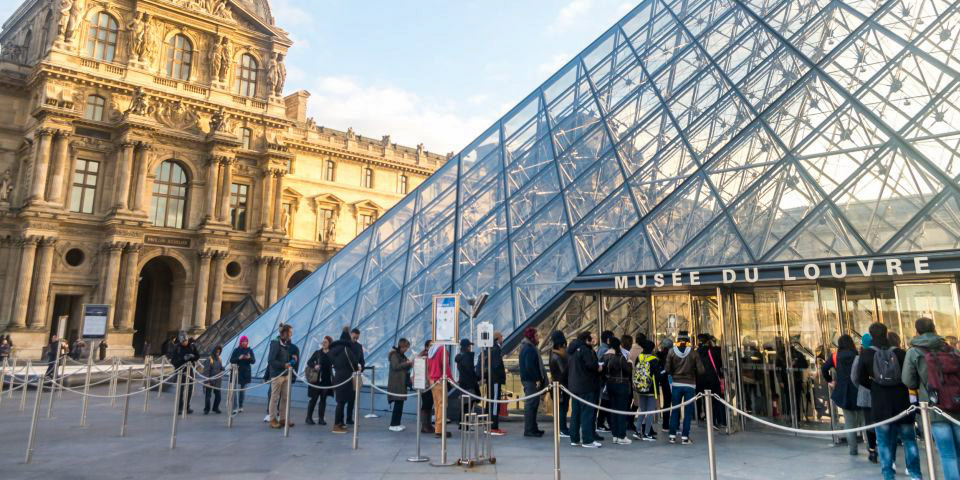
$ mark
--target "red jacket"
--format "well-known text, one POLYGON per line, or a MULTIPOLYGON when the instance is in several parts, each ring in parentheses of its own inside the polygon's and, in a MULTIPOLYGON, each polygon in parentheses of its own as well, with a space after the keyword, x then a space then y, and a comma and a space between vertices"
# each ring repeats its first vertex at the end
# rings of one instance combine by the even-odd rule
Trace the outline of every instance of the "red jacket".
POLYGON ((452 379, 452 374, 449 356, 446 347, 439 347, 433 352, 433 356, 428 358, 428 378, 432 384, 443 377, 443 362, 446 362, 446 376, 448 379, 452 379))

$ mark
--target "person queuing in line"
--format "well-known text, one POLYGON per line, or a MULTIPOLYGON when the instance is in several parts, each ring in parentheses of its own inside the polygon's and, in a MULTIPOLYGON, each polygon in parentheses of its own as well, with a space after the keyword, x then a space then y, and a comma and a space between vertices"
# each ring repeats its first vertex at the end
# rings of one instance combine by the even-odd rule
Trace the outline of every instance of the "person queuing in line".
MULTIPOLYGON (((621 345, 620 350, 627 362, 632 367, 635 357, 631 357, 631 353, 634 349, 634 337, 628 334, 624 334, 619 337, 621 345)), ((635 399, 635 395, 631 394, 628 402, 628 406, 627 410, 632 411, 636 411, 635 399)), ((626 431, 636 433, 634 422, 630 419, 627 419, 626 424, 626 431)), ((631 381, 631 391, 633 390, 631 381)))
MULTIPOLYGON (((579 334, 575 340, 571 342, 567 349, 568 361, 568 379, 570 391, 575 395, 590 403, 597 403, 597 393, 601 384, 601 367, 593 348, 593 336, 588 330, 579 334)), ((595 413, 593 407, 574 398, 570 424, 570 434, 571 446, 581 446, 587 448, 599 448, 603 445, 594 439, 595 413)))
MULTIPOLYGON (((358 364, 357 371, 362 371, 366 369, 363 346, 359 341, 361 333, 359 329, 355 328, 350 331, 350 340, 352 343, 352 349, 351 351, 358 364)), ((348 401, 347 410, 346 423, 347 427, 354 424, 355 397, 351 396, 348 401)))
POLYGON ((342 434, 347 432, 347 420, 351 414, 355 394, 353 382, 348 380, 361 369, 360 353, 357 349, 359 345, 352 340, 348 327, 344 327, 339 339, 331 344, 330 355, 333 364, 334 372, 333 385, 343 384, 336 388, 335 395, 336 402, 334 423, 332 433, 342 434))
MULTIPOLYGON (((603 438, 597 432, 605 433, 610 431, 609 421, 609 417, 607 412, 603 410, 596 410, 596 417, 595 437, 602 442, 603 438)), ((597 348, 597 360, 602 362, 602 358, 610 347, 609 344, 610 338, 614 337, 614 332, 607 330, 601 332, 600 343, 597 348)), ((605 408, 609 408, 610 404, 608 392, 605 387, 604 379, 601 376, 601 384, 597 392, 600 406, 605 408)))
POLYGON ((434 424, 434 433, 437 438, 443 437, 443 428, 445 420, 442 410, 443 399, 443 387, 441 380, 452 380, 452 374, 449 356, 446 346, 438 344, 431 344, 428 354, 428 378, 432 386, 432 402, 435 407, 434 424))
POLYGON ((220 409, 222 377, 220 374, 225 370, 221 358, 222 350, 222 346, 217 345, 211 353, 207 360, 203 373, 205 378, 203 383, 204 387, 204 415, 209 414, 211 410, 216 414, 222 413, 220 409), (213 398, 213 404, 211 409, 211 395, 213 398))
POLYGON ((4 336, 0 336, 0 362, 6 361, 9 362, 12 352, 13 346, 11 341, 9 335, 4 336))
MULTIPOLYGON (((633 384, 636 393, 638 410, 645 412, 653 411, 658 409, 657 399, 659 387, 658 378, 661 374, 662 367, 658 358, 653 354, 654 346, 653 342, 644 339, 641 346, 642 352, 637 355, 634 364, 633 384)), ((639 417, 636 424, 636 432, 633 438, 644 441, 657 441, 652 434, 655 414, 646 414, 639 417)))
MULTIPOLYGON (((332 361, 329 354, 332 337, 325 336, 321 343, 320 348, 313 352, 307 363, 307 380, 310 384, 328 387, 332 385, 332 361)), ((332 390, 308 386, 308 395, 309 399, 305 423, 309 425, 326 425, 325 414, 327 397, 332 394, 332 390), (319 402, 318 422, 313 421, 313 413, 319 402)))
POLYGON ((83 339, 76 339, 72 346, 69 354, 70 358, 77 362, 84 361, 88 358, 89 353, 88 346, 83 339))
MULTIPOLYGON (((716 395, 723 395, 724 387, 724 380, 721 348, 715 345, 715 337, 709 333, 702 333, 697 336, 699 344, 697 351, 700 361, 704 368, 704 373, 697 376, 697 393, 709 390, 716 395)), ((718 429, 726 426, 726 410, 718 398, 712 398, 713 416, 713 426, 718 429)))
POLYGON ((50 335, 50 341, 47 347, 46 355, 47 369, 45 373, 45 377, 50 377, 55 371, 58 359, 58 355, 65 355, 68 351, 65 343, 60 340, 56 333, 55 334, 50 335))
MULTIPOLYGON (((557 330, 551 333, 552 348, 549 355, 549 367, 551 380, 558 383, 564 387, 569 388, 568 377, 568 370, 569 368, 566 350, 568 345, 566 338, 562 331, 557 330)), ((562 438, 569 438, 569 430, 567 426, 567 413, 569 409, 570 401, 570 397, 562 388, 559 392, 559 411, 560 415, 558 419, 559 435, 562 438)))
POLYGON ((388 396, 388 400, 393 403, 393 407, 389 429, 390 431, 399 432, 404 431, 405 427, 401 423, 403 410, 403 406, 407 392, 411 383, 410 376, 410 371, 413 365, 413 361, 407 358, 406 353, 410 347, 410 341, 402 337, 388 355, 389 365, 388 392, 392 395, 388 396))
MULTIPOLYGON (((910 348, 906 354, 901 379, 908 389, 915 390, 918 401, 926 402, 943 410, 950 415, 956 417, 960 414, 960 406, 946 392, 951 391, 956 392, 960 382, 960 354, 942 337, 937 334, 934 321, 926 316, 915 320, 915 328, 917 335, 910 340, 910 348), (936 392, 932 397, 931 392, 936 392)), ((960 465, 957 460, 960 456, 960 428, 938 413, 931 415, 932 426, 931 431, 936 443, 945 480, 960 480, 960 465)))
MULTIPOLYGON (((475 395, 480 396, 479 380, 474 367, 475 363, 475 354, 472 350, 473 343, 467 337, 460 340, 460 351, 454 358, 458 374, 458 383, 461 388, 475 395)), ((469 412, 476 403, 474 398, 468 398, 467 403, 469 412)), ((468 412, 461 412, 465 414, 468 412)), ((462 429, 462 426, 458 428, 462 429)))
MULTIPOLYGON (((503 335, 500 331, 495 331, 493 337, 493 346, 487 349, 479 355, 476 370, 477 376, 483 378, 488 387, 488 393, 492 399, 501 399, 502 386, 506 384, 506 371, 502 353, 503 335), (484 373, 487 369, 489 364, 489 372, 484 373)), ((490 434, 494 436, 503 436, 507 433, 499 427, 499 419, 498 410, 502 404, 488 402, 486 408, 491 420, 491 427, 490 434)))
MULTIPOLYGON (((897 416, 910 407, 910 400, 908 390, 902 379, 902 366, 905 361, 905 351, 889 345, 887 327, 881 323, 874 323, 868 328, 872 339, 872 347, 862 350, 858 367, 858 378, 861 385, 869 389, 871 394, 871 413, 873 422, 881 422, 897 416)), ((893 465, 896 455, 898 440, 903 444, 907 473, 914 479, 922 478, 914 424, 914 416, 912 413, 894 422, 876 427, 878 452, 882 475, 885 480, 893 480, 895 475, 893 465)))
MULTIPOLYGON (((667 372, 672 378, 672 405, 676 406, 687 400, 694 398, 696 389, 696 378, 706 372, 704 366, 690 344, 690 338, 687 330, 681 330, 677 337, 677 344, 668 352, 665 368, 667 372)), ((689 403, 683 409, 683 425, 681 433, 681 444, 688 445, 692 443, 689 438, 691 422, 695 414, 693 403, 689 403)), ((680 409, 673 409, 670 416, 669 437, 670 443, 676 443, 676 436, 680 420, 680 409)))
MULTIPOLYGON (((852 368, 857 356, 856 346, 851 336, 844 334, 837 339, 837 350, 829 356, 821 367, 821 373, 825 381, 831 386, 832 392, 831 398, 835 405, 842 410, 844 418, 844 429, 850 429, 865 425, 863 411, 857 404, 858 387, 851 380, 852 368)), ((849 454, 854 456, 858 455, 858 432, 851 432, 846 434, 849 454)))
MULTIPOLYGON (((612 410, 625 411, 629 408, 632 395, 632 369, 628 359, 622 354, 620 338, 613 336, 609 340, 609 348, 606 353, 601 359, 602 370, 606 378, 606 386, 612 410)), ((626 435, 627 415, 612 412, 609 416, 613 444, 629 445, 633 442, 626 435)))
POLYGON ((252 381, 252 365, 256 363, 256 359, 253 351, 249 346, 249 340, 247 336, 241 336, 239 340, 239 346, 233 350, 231 354, 230 363, 236 366, 237 384, 238 388, 237 393, 237 406, 232 413, 235 415, 239 413, 243 412, 246 386, 252 381))
POLYGON ((268 406, 270 421, 270 427, 276 429, 281 428, 285 423, 290 427, 295 426, 286 416, 285 406, 287 402, 288 381, 293 381, 287 373, 287 368, 296 369, 296 360, 291 348, 292 344, 293 327, 287 324, 280 328, 280 335, 270 343, 267 359, 267 366, 271 380, 271 393, 268 406))
MULTIPOLYGON (((861 385, 859 378, 861 355, 862 351, 868 349, 872 346, 872 337, 869 332, 861 335, 861 350, 855 359, 851 367, 851 381, 857 388, 857 406, 861 409, 865 424, 870 424, 874 423, 871 413, 872 400, 869 388, 861 385)), ((875 464, 879 462, 877 448, 877 438, 875 429, 870 429, 865 432, 866 434, 868 446, 868 461, 875 464)))
MULTIPOLYGON (((266 406, 267 412, 263 420, 266 423, 271 421, 271 419, 277 419, 270 416, 270 400, 272 397, 272 385, 270 382, 271 377, 270 374, 270 367, 264 369, 263 382, 267 384, 267 390, 266 397, 268 401, 266 406)), ((277 334, 279 338, 279 332, 284 328, 285 324, 282 322, 280 322, 277 328, 277 334)))
MULTIPOLYGON (((523 333, 524 337, 520 344, 519 362, 520 376, 525 396, 531 396, 543 389, 547 379, 546 371, 539 353, 539 341, 536 329, 529 326, 523 333)), ((540 402, 540 395, 526 400, 524 404, 524 437, 542 437, 545 432, 538 427, 537 418, 540 402)))
MULTIPOLYGON (((669 353, 673 347, 673 343, 672 339, 668 337, 664 337, 660 342, 659 349, 656 354, 662 368, 661 375, 663 381, 659 383, 661 403, 661 408, 665 408, 672 405, 672 389, 669 375, 666 370, 666 360, 669 353)), ((661 428, 666 432, 669 428, 670 414, 663 414, 661 428)))
MULTIPOLYGON (((433 408, 433 400, 432 389, 425 390, 420 393, 421 401, 421 425, 419 426, 421 433, 431 434, 435 431, 431 417, 433 408)), ((425 340, 423 350, 417 355, 427 361, 428 359, 428 354, 431 349, 432 341, 429 339, 425 340)))
POLYGON ((176 370, 185 367, 180 374, 180 380, 182 384, 178 401, 178 415, 182 413, 184 408, 184 403, 186 403, 186 411, 188 415, 194 413, 190 406, 193 392, 193 382, 190 381, 191 376, 189 371, 193 368, 194 363, 199 359, 199 355, 195 347, 189 343, 189 340, 185 332, 181 331, 178 336, 178 342, 171 349, 170 363, 176 370))

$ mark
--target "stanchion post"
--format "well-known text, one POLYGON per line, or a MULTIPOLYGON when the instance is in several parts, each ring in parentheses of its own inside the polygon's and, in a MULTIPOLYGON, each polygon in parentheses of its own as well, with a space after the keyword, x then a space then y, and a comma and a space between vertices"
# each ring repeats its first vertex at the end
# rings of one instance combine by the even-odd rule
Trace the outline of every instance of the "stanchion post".
POLYGON ((32 369, 32 360, 28 360, 22 384, 22 389, 20 405, 19 409, 22 413, 26 407, 26 401, 27 387, 29 383, 29 376, 32 369))
POLYGON ((921 412, 921 416, 923 432, 924 446, 926 457, 926 461, 929 473, 929 479, 936 480, 935 464, 933 454, 933 444, 931 420, 929 413, 930 408, 928 402, 919 402, 919 407, 921 412))
MULTIPOLYGON (((144 397, 143 412, 146 413, 148 412, 148 407, 150 390, 148 389, 152 388, 152 375, 153 357, 150 355, 145 363, 144 372, 144 383, 143 387, 144 393, 144 397)), ((162 374, 161 379, 162 381, 162 374)))
POLYGON ((423 390, 418 388, 417 393, 417 403, 416 438, 416 456, 407 458, 407 462, 425 462, 429 460, 429 458, 422 456, 421 452, 422 408, 422 400, 423 390))
POLYGON ((290 419, 289 415, 290 411, 290 402, 291 388, 293 381, 293 371, 292 367, 288 365, 286 374, 287 378, 285 388, 284 422, 283 429, 284 437, 288 437, 289 433, 290 419))
POLYGON ((113 357, 112 376, 110 384, 110 389, 109 393, 111 397, 111 407, 115 407, 116 403, 117 381, 119 373, 119 357, 113 357))
POLYGON ((123 415, 120 436, 124 437, 126 436, 128 417, 130 398, 131 389, 132 381, 132 367, 128 367, 126 382, 125 394, 123 411, 123 415))
POLYGON ((58 394, 58 398, 62 398, 64 387, 64 383, 65 383, 63 379, 66 375, 67 357, 62 357, 61 355, 62 361, 60 364, 60 369, 59 380, 57 387, 58 394))
POLYGON ((554 480, 561 480, 561 475, 559 449, 560 441, 560 424, 559 420, 560 416, 559 400, 560 396, 560 392, 559 383, 555 381, 552 384, 553 408, 553 434, 554 466, 554 480))
POLYGON ((709 477, 710 480, 717 480, 716 456, 714 440, 713 417, 713 400, 712 391, 708 389, 704 393, 704 400, 706 421, 708 461, 709 477))
POLYGON ((444 344, 441 348, 443 349, 441 360, 442 362, 442 380, 441 389, 442 393, 441 412, 441 452, 440 465, 447 465, 447 432, 446 430, 448 394, 447 375, 447 366, 449 355, 444 344))
POLYGON ((353 427, 352 449, 354 450, 358 449, 358 438, 359 416, 359 406, 360 388, 362 384, 361 377, 361 372, 354 372, 354 406, 352 414, 354 422, 353 427))
POLYGON ((159 376, 161 384, 158 388, 157 394, 157 398, 160 398, 163 391, 163 385, 165 373, 165 364, 166 358, 165 356, 161 356, 160 364, 159 369, 159 376))
POLYGON ((93 354, 90 352, 87 363, 85 377, 84 389, 82 403, 81 421, 80 423, 81 427, 86 426, 86 420, 87 416, 89 399, 88 395, 89 393, 92 369, 93 359, 93 354))
POLYGON ((36 434, 36 429, 43 390, 45 377, 44 375, 39 375, 37 383, 37 390, 31 423, 31 425, 25 459, 25 464, 31 464, 34 445, 36 434))
MULTIPOLYGON (((52 418, 52 411, 54 399, 55 395, 53 395, 54 391, 57 387, 58 373, 59 373, 61 357, 60 359, 60 349, 58 344, 57 353, 57 357, 55 360, 54 367, 52 373, 52 380, 50 386, 51 390, 51 394, 48 398, 48 406, 46 416, 48 419, 52 418)), ((60 382, 63 381, 61 377, 60 382)))
POLYGON ((227 419, 227 427, 232 429, 233 419, 233 398, 235 385, 234 383, 236 379, 236 365, 230 364, 229 370, 228 387, 226 402, 226 406, 228 414, 227 419))
POLYGON ((370 412, 364 418, 380 418, 375 412, 375 390, 373 386, 376 380, 376 366, 371 366, 371 378, 370 401, 370 412))
MULTIPOLYGON (((8 364, 8 360, 5 356, 2 362, 2 366, 0 366, 0 405, 2 405, 2 400, 4 391, 6 374, 8 364)), ((11 382, 11 388, 12 386, 12 380, 11 382)))
MULTIPOLYGON (((187 413, 190 409, 189 405, 190 405, 192 398, 192 392, 194 373, 191 363, 186 361, 182 366, 185 377, 181 389, 186 389, 182 393, 185 398, 183 402, 184 404, 180 411, 181 418, 185 419, 187 413)), ((180 401, 178 396, 178 402, 180 401)))
POLYGON ((16 377, 16 368, 18 360, 15 354, 14 355, 11 368, 10 383, 10 387, 8 390, 8 399, 12 399, 13 395, 13 391, 15 388, 14 384, 16 377))
POLYGON ((175 389, 175 394, 173 400, 173 415, 171 436, 170 443, 170 449, 175 449, 177 432, 178 416, 178 409, 180 401, 181 389, 183 381, 182 374, 187 370, 185 369, 181 372, 174 370, 177 379, 175 389))

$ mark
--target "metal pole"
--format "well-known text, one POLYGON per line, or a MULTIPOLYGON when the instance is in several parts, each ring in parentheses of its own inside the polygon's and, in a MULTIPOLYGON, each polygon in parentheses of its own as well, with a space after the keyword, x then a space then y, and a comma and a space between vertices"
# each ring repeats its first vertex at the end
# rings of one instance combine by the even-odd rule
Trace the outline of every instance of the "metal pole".
POLYGON ((714 442, 713 415, 713 399, 711 390, 706 389, 704 400, 706 421, 708 458, 709 480, 717 480, 716 455, 714 442))
MULTIPOLYGON (((144 399, 143 412, 146 413, 148 412, 148 406, 150 393, 149 388, 152 388, 152 375, 153 357, 149 356, 145 364, 144 379, 144 399)), ((161 378, 162 380, 162 373, 161 378)))
POLYGON ((82 401, 82 409, 80 427, 86 426, 86 420, 88 409, 90 383, 92 370, 93 358, 92 351, 88 356, 85 378, 84 391, 82 401))
POLYGON ((929 473, 929 478, 933 480, 937 479, 933 454, 933 443, 931 427, 931 422, 929 414, 929 406, 928 402, 919 402, 920 407, 923 432, 924 446, 926 457, 926 461, 929 473))
POLYGON ((10 387, 8 390, 8 398, 12 399, 15 387, 14 383, 16 378, 16 371, 17 359, 16 355, 14 355, 11 368, 10 383, 10 387))
MULTIPOLYGON (((192 395, 193 378, 194 374, 192 367, 189 362, 183 364, 182 368, 185 370, 182 372, 185 376, 182 389, 186 389, 182 396, 186 397, 183 402, 184 403, 183 408, 180 408, 180 417, 185 419, 187 412, 190 408, 189 407, 192 395)), ((179 403, 179 396, 178 401, 179 403)))
POLYGON ((226 402, 226 407, 228 412, 227 421, 227 427, 232 429, 233 417, 232 398, 234 394, 236 375, 236 365, 230 364, 229 371, 228 386, 226 402))
MULTIPOLYGON (((51 389, 51 394, 48 398, 48 407, 47 409, 46 418, 52 418, 52 414, 53 402, 55 395, 52 394, 56 388, 60 366, 60 350, 58 342, 57 353, 52 374, 53 375, 50 387, 51 389)), ((59 380, 62 382, 62 379, 59 380)))
POLYGON ((287 368, 287 379, 285 387, 284 425, 284 437, 288 437, 289 435, 290 418, 289 418, 291 387, 293 380, 293 369, 288 365, 287 368))
POLYGON ((376 369, 375 365, 370 367, 372 373, 371 373, 370 406, 370 413, 364 416, 367 418, 379 418, 379 415, 376 414, 374 409, 375 401, 375 390, 372 386, 375 384, 376 376, 376 369))
MULTIPOLYGON (((8 364, 8 360, 5 356, 2 363, 2 366, 0 366, 0 405, 2 405, 2 400, 4 391, 5 383, 6 372, 8 364)), ((11 382, 11 388, 12 386, 12 380, 11 382)))
POLYGON ((22 412, 25 410, 26 402, 27 387, 29 382, 29 377, 32 367, 32 360, 28 360, 22 384, 22 389, 20 407, 20 411, 22 412))
POLYGON ((177 381, 175 389, 175 394, 173 402, 173 415, 171 436, 170 445, 170 449, 174 449, 176 445, 176 441, 178 418, 178 410, 180 399, 182 382, 183 378, 180 376, 185 372, 179 372, 175 370, 177 381))
POLYGON ((417 412, 416 435, 416 456, 407 459, 408 462, 425 462, 430 459, 421 455, 421 442, 422 408, 422 398, 423 390, 418 388, 417 393, 417 412))
MULTIPOLYGON (((165 356, 161 356, 159 371, 160 382, 163 383, 165 374, 165 364, 166 358, 165 356)), ((163 392, 163 385, 161 384, 158 388, 157 395, 158 400, 163 392)))
POLYGON ((132 372, 133 368, 129 367, 127 372, 127 376, 123 412, 123 419, 122 423, 120 436, 125 438, 127 427, 129 406, 130 400, 130 396, 132 381, 132 372))
POLYGON ((560 425, 559 420, 560 414, 559 403, 560 394, 559 383, 555 381, 552 385, 553 405, 553 412, 554 468, 554 480, 561 480, 561 475, 559 449, 560 441, 560 425))
POLYGON ((111 395, 111 407, 115 407, 116 403, 117 381, 119 373, 119 357, 113 357, 112 376, 110 384, 110 388, 109 395, 111 395))
POLYGON ((32 460, 35 438, 35 434, 43 390, 45 377, 44 375, 40 375, 37 382, 37 390, 31 423, 31 425, 25 459, 25 463, 30 464, 32 460))
POLYGON ((66 375, 67 358, 62 358, 62 362, 60 364, 60 369, 59 380, 57 387, 58 394, 58 398, 62 398, 65 383, 63 379, 66 375))
POLYGON ((441 427, 441 454, 440 465, 447 465, 447 434, 446 429, 448 396, 447 375, 448 375, 447 368, 448 355, 447 348, 445 345, 440 347, 443 349, 442 355, 442 381, 441 390, 442 388, 441 417, 440 421, 441 427))
POLYGON ((358 449, 358 437, 359 415, 359 403, 361 380, 361 373, 358 371, 354 373, 354 406, 352 414, 354 421, 353 428, 352 449, 354 450, 358 449))

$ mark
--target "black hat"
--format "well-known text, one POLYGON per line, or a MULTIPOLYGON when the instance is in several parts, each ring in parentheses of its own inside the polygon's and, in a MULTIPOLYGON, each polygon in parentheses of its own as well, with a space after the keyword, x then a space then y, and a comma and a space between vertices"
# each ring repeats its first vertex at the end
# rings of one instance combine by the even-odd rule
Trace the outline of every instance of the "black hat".
POLYGON ((461 349, 464 349, 472 345, 473 345, 473 343, 470 339, 466 338, 462 338, 464 339, 461 339, 460 344, 461 349))
POLYGON ((554 348, 558 348, 567 344, 567 340, 563 332, 559 330, 556 330, 551 333, 551 339, 554 348))
POLYGON ((680 342, 689 342, 690 338, 689 334, 687 330, 681 330, 678 332, 677 341, 680 342))

